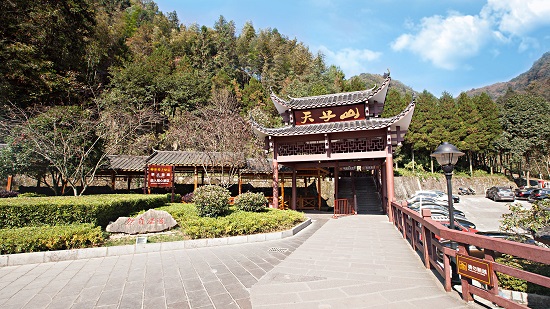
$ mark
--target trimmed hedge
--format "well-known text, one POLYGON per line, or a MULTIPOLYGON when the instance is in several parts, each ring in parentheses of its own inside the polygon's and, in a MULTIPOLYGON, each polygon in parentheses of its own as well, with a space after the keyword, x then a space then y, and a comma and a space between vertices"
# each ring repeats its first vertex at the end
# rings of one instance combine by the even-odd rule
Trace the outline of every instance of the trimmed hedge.
POLYGON ((0 254, 9 254, 44 251, 74 249, 97 246, 103 243, 105 239, 104 233, 99 226, 94 226, 91 224, 73 224, 75 225, 53 226, 27 227, 12 229, 0 229, 0 254))
POLYGON ((268 202, 263 193, 257 193, 248 192, 241 194, 235 198, 234 204, 237 209, 243 211, 258 212, 263 210, 267 207, 268 202))
POLYGON ((115 221, 118 217, 125 216, 138 211, 162 206, 167 203, 166 195, 143 195, 139 194, 117 195, 113 194, 111 195, 96 195, 73 197, 75 196, 41 197, 22 197, 14 199, 0 199, 0 228, 16 228, 30 226, 53 225, 64 225, 78 223, 90 223, 104 227, 111 221, 115 221))

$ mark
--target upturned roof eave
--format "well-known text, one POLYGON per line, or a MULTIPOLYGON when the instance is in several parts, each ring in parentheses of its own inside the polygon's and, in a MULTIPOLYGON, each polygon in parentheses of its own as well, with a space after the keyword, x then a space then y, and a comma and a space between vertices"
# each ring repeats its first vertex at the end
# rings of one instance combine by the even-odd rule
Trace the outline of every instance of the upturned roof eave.
POLYGON ((279 137, 282 136, 307 135, 332 133, 339 132, 349 132, 370 130, 381 129, 390 127, 395 130, 398 125, 401 130, 406 132, 410 124, 415 105, 415 101, 413 99, 406 108, 402 112, 395 116, 390 118, 378 118, 362 120, 358 120, 354 122, 331 123, 313 124, 301 126, 294 126, 290 125, 279 128, 268 128, 263 126, 256 122, 251 118, 250 120, 255 133, 259 138, 264 139, 269 136, 279 137), (293 134, 289 131, 295 131, 301 129, 304 131, 300 134, 293 134), (335 129, 335 124, 345 124, 342 126, 335 129), (305 129, 311 129, 306 131, 305 129))
POLYGON ((297 110, 322 107, 327 107, 341 105, 347 105, 375 100, 383 102, 385 98, 387 90, 391 80, 391 76, 387 75, 383 83, 375 90, 374 88, 365 90, 350 92, 323 95, 298 98, 291 98, 291 100, 287 101, 279 97, 272 91, 270 96, 279 114, 282 114, 290 109, 297 110), (323 99, 324 101, 309 105, 303 103, 309 101, 318 101, 323 99), (341 98, 345 97, 350 99, 339 100, 336 98, 341 98))

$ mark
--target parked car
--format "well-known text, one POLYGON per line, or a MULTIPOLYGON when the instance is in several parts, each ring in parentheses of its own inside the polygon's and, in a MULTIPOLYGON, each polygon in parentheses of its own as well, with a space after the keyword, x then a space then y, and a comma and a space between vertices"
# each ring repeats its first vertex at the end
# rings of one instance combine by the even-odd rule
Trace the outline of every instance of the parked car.
POLYGON ((445 206, 449 203, 446 201, 442 201, 433 197, 430 197, 421 195, 417 195, 410 198, 407 201, 409 205, 417 203, 428 204, 432 203, 433 204, 438 204, 444 206, 445 206))
MULTIPOLYGON (((457 222, 462 226, 477 232, 477 228, 475 224, 467 219, 462 218, 458 217, 455 217, 455 222, 457 222)), ((442 218, 441 217, 441 221, 435 218, 432 218, 437 221, 449 222, 449 218, 448 217, 444 218, 446 217, 442 218)))
MULTIPOLYGON (((433 198, 443 202, 448 202, 448 195, 442 191, 438 190, 423 190, 421 191, 416 191, 414 195, 415 196, 424 196, 433 198)), ((452 195, 453 202, 455 203, 459 203, 460 199, 457 195, 452 195)))
POLYGON ((523 189, 516 189, 515 191, 515 195, 517 199, 523 199, 527 200, 528 199, 530 195, 533 190, 538 189, 536 188, 527 188, 523 189))
POLYGON ((532 202, 541 200, 548 199, 550 198, 550 189, 544 188, 540 188, 542 189, 536 189, 532 190, 528 198, 529 201, 532 202))
POLYGON ((515 201, 515 196, 511 189, 508 187, 500 187, 494 186, 486 190, 486 197, 495 201, 515 201))
MULTIPOLYGON (((460 197, 458 195, 452 194, 452 198, 454 203, 459 203, 460 201, 460 197)), ((434 192, 437 192, 435 193, 442 195, 440 196, 445 196, 445 199, 448 195, 445 192, 437 190, 434 190, 434 192)))
MULTIPOLYGON (((417 203, 415 204, 410 204, 409 208, 418 212, 422 209, 427 208, 425 209, 430 209, 432 213, 444 214, 444 215, 448 216, 448 208, 445 206, 440 205, 436 204, 421 204, 417 203)), ((454 209, 454 213, 455 217, 459 217, 466 218, 464 213, 460 210, 454 209)))

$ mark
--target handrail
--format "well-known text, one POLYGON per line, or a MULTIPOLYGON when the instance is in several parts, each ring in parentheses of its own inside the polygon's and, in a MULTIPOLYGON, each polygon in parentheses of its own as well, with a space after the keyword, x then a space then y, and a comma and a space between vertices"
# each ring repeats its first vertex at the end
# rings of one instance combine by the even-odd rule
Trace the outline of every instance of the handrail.
POLYGON ((420 251, 426 268, 434 268, 444 279, 444 287, 447 292, 451 290, 452 265, 451 260, 459 255, 470 259, 469 250, 470 246, 475 246, 484 250, 484 257, 480 260, 485 264, 491 266, 489 276, 493 284, 482 288, 472 285, 472 279, 462 276, 461 280, 462 290, 462 296, 465 301, 473 301, 472 295, 477 295, 505 308, 529 308, 513 301, 500 296, 498 292, 498 281, 496 271, 533 283, 550 288, 550 278, 495 262, 495 252, 511 255, 523 259, 546 264, 550 264, 550 249, 538 247, 531 245, 459 231, 451 230, 431 218, 431 212, 427 209, 422 210, 422 215, 393 201, 390 209, 393 215, 393 224, 414 249, 420 251), (456 249, 443 246, 439 239, 443 239, 451 244, 456 244, 456 249))

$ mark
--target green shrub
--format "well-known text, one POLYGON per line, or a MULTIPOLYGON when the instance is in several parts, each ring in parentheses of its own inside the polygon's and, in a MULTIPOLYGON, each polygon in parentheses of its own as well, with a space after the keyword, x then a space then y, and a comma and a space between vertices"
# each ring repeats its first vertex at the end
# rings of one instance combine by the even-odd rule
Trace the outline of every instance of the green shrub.
MULTIPOLYGON (((173 202, 178 203, 178 202, 182 202, 182 198, 181 194, 174 193, 174 195, 173 202)), ((169 201, 172 201, 172 193, 167 193, 166 195, 166 199, 169 201)))
POLYGON ((305 218, 303 213, 290 210, 267 209, 261 212, 251 212, 239 211, 232 207, 226 216, 214 218, 208 217, 200 217, 196 207, 192 204, 171 204, 170 206, 162 207, 158 210, 164 210, 170 213, 177 222, 183 232, 187 237, 195 239, 200 238, 214 238, 254 234, 259 233, 266 233, 291 229, 297 224, 303 222, 305 218))
MULTIPOLYGON (((497 276, 499 284, 499 287, 510 290, 516 291, 550 296, 550 289, 505 274, 497 272, 497 276)), ((496 262, 519 269, 549 277, 550 277, 550 265, 543 264, 526 260, 513 257, 505 254, 504 256, 496 259, 496 262)))
POLYGON ((76 223, 90 223, 104 227, 111 221, 115 221, 118 217, 127 216, 132 213, 142 210, 159 207, 165 205, 167 201, 165 195, 154 195, 126 194, 116 195, 93 195, 76 197, 72 196, 42 197, 24 197, 12 199, 0 199, 0 228, 16 228, 28 226, 55 225, 64 225, 76 223))
POLYGON ((231 196, 229 190, 226 189, 219 186, 207 185, 198 188, 194 193, 194 202, 198 212, 199 216, 204 217, 217 217, 226 213, 229 209, 229 199, 231 196))
POLYGON ((97 246, 104 242, 105 236, 100 227, 89 224, 72 224, 74 225, 52 226, 28 227, 9 229, 0 229, 0 254, 9 254, 30 252, 60 250, 81 248, 97 246))
POLYGON ((236 197, 234 203, 235 207, 239 210, 246 211, 257 212, 261 211, 265 209, 268 201, 262 193, 258 193, 246 192, 236 197))

